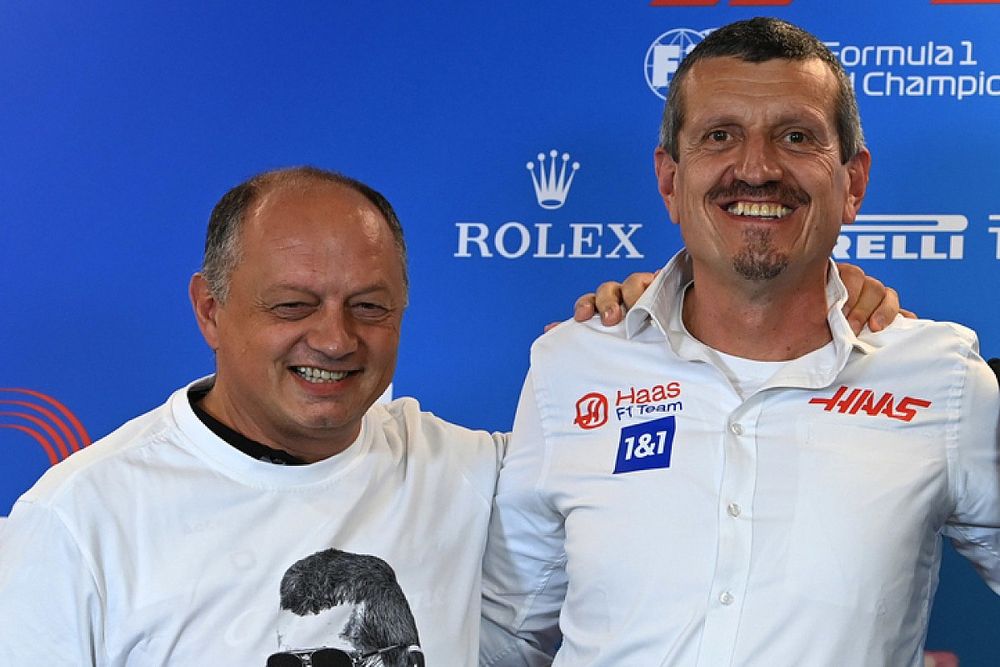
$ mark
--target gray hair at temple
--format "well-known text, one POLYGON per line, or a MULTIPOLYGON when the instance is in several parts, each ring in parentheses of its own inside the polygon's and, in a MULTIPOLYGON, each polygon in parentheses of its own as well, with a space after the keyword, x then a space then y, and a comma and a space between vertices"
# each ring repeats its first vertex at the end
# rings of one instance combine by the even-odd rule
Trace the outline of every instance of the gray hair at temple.
POLYGON ((278 187, 314 182, 326 182, 341 185, 357 192, 366 198, 381 214, 389 226, 403 269, 404 286, 408 287, 406 247, 400 222, 392 206, 382 194, 362 182, 339 173, 310 166, 299 166, 260 173, 227 191, 214 207, 209 219, 202 265, 200 272, 205 279, 214 298, 223 304, 228 296, 231 276, 241 257, 241 231, 250 207, 268 192, 278 187))
POLYGON ((846 163, 865 147, 857 101, 850 79, 835 55, 815 36, 800 28, 780 19, 757 17, 726 25, 712 32, 685 57, 671 80, 660 129, 660 147, 667 151, 675 162, 679 160, 677 137, 684 120, 683 97, 683 83, 692 67, 701 60, 722 57, 735 57, 747 62, 758 63, 776 59, 800 61, 816 58, 825 63, 837 78, 838 88, 834 111, 842 164, 846 163))

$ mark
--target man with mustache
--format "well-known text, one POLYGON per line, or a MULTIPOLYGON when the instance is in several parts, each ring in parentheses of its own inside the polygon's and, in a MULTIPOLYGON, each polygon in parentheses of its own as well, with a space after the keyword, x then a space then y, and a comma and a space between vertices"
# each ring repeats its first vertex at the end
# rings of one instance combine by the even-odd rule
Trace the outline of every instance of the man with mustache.
POLYGON ((757 18, 715 30, 684 59, 672 82, 654 160, 660 193, 687 246, 673 258, 616 330, 585 324, 559 327, 536 341, 497 491, 485 561, 481 665, 664 666, 784 665, 919 666, 939 568, 942 535, 948 535, 994 590, 1000 593, 1000 513, 997 423, 1000 406, 997 381, 978 354, 975 333, 956 324, 897 319, 884 332, 853 334, 839 308, 847 295, 829 259, 841 226, 853 222, 866 191, 871 157, 864 144, 854 92, 840 63, 816 37, 781 20, 757 18))

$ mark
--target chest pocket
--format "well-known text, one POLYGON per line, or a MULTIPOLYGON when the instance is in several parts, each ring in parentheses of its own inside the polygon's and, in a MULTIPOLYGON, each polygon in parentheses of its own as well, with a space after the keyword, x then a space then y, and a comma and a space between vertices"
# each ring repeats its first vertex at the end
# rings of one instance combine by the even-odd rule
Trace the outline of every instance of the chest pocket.
POLYGON ((914 581, 913 572, 921 571, 920 560, 936 558, 937 533, 947 516, 947 462, 943 439, 933 437, 921 429, 884 429, 838 424, 822 420, 810 424, 790 474, 795 475, 794 507, 788 539, 786 573, 789 590, 822 602, 884 614, 919 592, 926 582, 914 581))

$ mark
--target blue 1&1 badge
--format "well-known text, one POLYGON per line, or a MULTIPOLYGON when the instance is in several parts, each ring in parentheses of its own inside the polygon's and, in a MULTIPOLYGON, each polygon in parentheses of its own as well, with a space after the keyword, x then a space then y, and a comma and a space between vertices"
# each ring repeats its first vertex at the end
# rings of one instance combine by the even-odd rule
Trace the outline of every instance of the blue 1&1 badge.
POLYGON ((674 415, 622 428, 620 438, 614 474, 643 470, 669 467, 674 436, 676 429, 676 421, 674 415))

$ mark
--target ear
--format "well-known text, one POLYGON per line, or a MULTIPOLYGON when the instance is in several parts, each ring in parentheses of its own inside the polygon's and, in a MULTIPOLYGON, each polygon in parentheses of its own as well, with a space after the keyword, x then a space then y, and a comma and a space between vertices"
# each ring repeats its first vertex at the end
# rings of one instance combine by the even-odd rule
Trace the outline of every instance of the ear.
POLYGON ((844 207, 842 223, 847 224, 853 223, 861 206, 867 188, 871 163, 871 154, 867 149, 863 149, 849 160, 845 166, 848 174, 848 189, 844 207))
POLYGON ((658 147, 654 153, 654 167, 658 184, 658 189, 670 214, 671 219, 676 225, 677 219, 674 213, 674 203, 675 185, 674 181, 676 176, 677 164, 674 160, 664 148, 658 147))
POLYGON ((189 295, 199 328, 205 340, 214 353, 218 347, 218 331, 217 320, 220 304, 213 295, 205 278, 199 272, 192 276, 189 286, 189 295))

